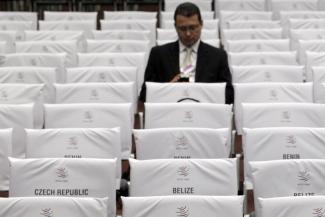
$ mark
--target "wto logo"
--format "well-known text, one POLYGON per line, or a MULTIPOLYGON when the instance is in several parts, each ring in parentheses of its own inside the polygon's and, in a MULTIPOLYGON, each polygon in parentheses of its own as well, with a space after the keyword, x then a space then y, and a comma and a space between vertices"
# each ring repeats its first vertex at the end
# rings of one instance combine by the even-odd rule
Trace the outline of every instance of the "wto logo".
POLYGON ((92 89, 94 90, 91 90, 90 96, 90 100, 98 100, 98 95, 99 95, 97 90, 96 89, 92 89))
POLYGON ((270 72, 266 71, 264 74, 264 76, 266 81, 271 81, 271 77, 272 79, 270 72))
POLYGON ((113 59, 109 59, 108 62, 110 66, 114 66, 115 64, 113 59))
POLYGON ((313 210, 313 214, 312 212, 313 216, 314 217, 325 217, 325 210, 322 208, 316 208, 314 209, 313 210))
POLYGON ((291 115, 289 111, 286 111, 282 112, 282 122, 291 122, 291 115))
POLYGON ((179 167, 177 171, 177 174, 180 176, 187 177, 190 173, 190 169, 186 166, 181 166, 183 167, 179 167))
POLYGON ((6 91, 5 90, 1 90, 0 93, 1 100, 5 100, 4 101, 8 100, 8 95, 6 91))
POLYGON ((192 111, 185 111, 184 116, 184 122, 192 122, 193 120, 193 116, 194 116, 192 111))
POLYGON ((176 212, 177 216, 178 217, 188 217, 189 215, 189 208, 186 206, 182 206, 184 207, 178 207, 176 212))
POLYGON ((43 48, 42 48, 44 52, 49 52, 49 50, 47 46, 43 46, 43 48))
POLYGON ((185 136, 181 136, 181 137, 176 138, 176 149, 183 149, 187 147, 188 143, 188 141, 186 137, 185 136))
POLYGON ((106 81, 106 77, 105 73, 99 73, 98 77, 98 81, 101 82, 105 82, 106 81))
POLYGON ((61 167, 63 168, 59 168, 56 170, 56 174, 58 178, 65 179, 68 177, 68 170, 67 172, 66 168, 61 167))
POLYGON ((17 75, 17 77, 16 81, 19 82, 24 82, 24 74, 21 72, 20 71, 17 75))
POLYGON ((297 140, 295 136, 291 135, 290 135, 286 137, 286 142, 289 144, 296 144, 297 140))
POLYGON ((269 95, 270 93, 270 99, 273 100, 278 100, 278 95, 277 91, 273 89, 272 91, 271 89, 269 95))
POLYGON ((189 97, 190 96, 189 91, 190 90, 186 89, 184 90, 182 95, 184 96, 182 97, 189 97))
POLYGON ((93 122, 93 114, 89 111, 85 111, 84 114, 84 121, 85 123, 89 123, 93 122))
POLYGON ((37 63, 36 59, 31 59, 30 64, 34 66, 38 65, 37 64, 37 63))
POLYGON ((42 209, 40 214, 41 216, 50 217, 54 217, 54 216, 53 212, 51 208, 46 208, 48 209, 42 209))
POLYGON ((299 184, 310 184, 308 183, 311 179, 311 176, 309 171, 307 170, 309 169, 305 169, 305 170, 298 172, 298 173, 297 177, 299 181, 301 181, 303 182, 299 184))

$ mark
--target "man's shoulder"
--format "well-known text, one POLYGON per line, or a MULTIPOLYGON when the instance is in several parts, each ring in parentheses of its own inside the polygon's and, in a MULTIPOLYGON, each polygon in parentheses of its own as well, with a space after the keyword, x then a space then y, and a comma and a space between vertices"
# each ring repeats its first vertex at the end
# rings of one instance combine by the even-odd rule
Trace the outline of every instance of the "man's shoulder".
POLYGON ((152 50, 157 52, 160 51, 165 51, 169 50, 174 49, 177 47, 178 43, 177 41, 175 42, 170 42, 162 45, 158 45, 152 48, 152 50))
POLYGON ((202 49, 203 50, 216 53, 225 53, 224 49, 220 48, 218 48, 202 41, 201 40, 200 46, 202 49))

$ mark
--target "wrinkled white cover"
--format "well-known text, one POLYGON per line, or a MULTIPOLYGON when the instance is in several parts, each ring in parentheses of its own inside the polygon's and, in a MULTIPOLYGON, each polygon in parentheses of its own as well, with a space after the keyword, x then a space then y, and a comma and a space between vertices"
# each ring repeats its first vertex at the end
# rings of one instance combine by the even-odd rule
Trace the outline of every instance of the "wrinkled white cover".
POLYGON ((117 20, 130 19, 130 20, 134 19, 145 20, 156 19, 157 17, 157 12, 139 11, 104 11, 104 19, 107 20, 117 20))
POLYGON ((219 15, 220 21, 220 28, 223 29, 227 27, 226 23, 229 21, 242 20, 258 20, 271 21, 272 19, 272 12, 266 11, 244 11, 240 10, 240 11, 233 10, 231 11, 221 10, 219 15))
POLYGON ((1 11, 0 14, 0 20, 6 21, 4 20, 11 21, 32 21, 33 23, 33 28, 37 29, 37 14, 36 12, 16 11, 1 11))
POLYGON ((228 29, 252 29, 267 28, 271 29, 276 28, 281 28, 281 25, 279 21, 265 20, 236 20, 232 21, 228 21, 226 24, 228 29))
POLYGON ((50 196, 55 197, 61 196, 72 197, 95 197, 102 198, 107 197, 111 200, 108 205, 108 216, 111 217, 115 216, 115 183, 116 159, 78 159, 56 158, 20 159, 10 158, 10 187, 9 196, 12 197, 46 197, 50 196), (88 195, 64 195, 58 194, 61 189, 66 190, 81 189, 88 189, 88 195), (50 189, 54 191, 54 194, 46 195, 39 195, 40 189, 50 189))
POLYGON ((259 51, 264 52, 277 52, 282 51, 286 52, 290 51, 290 40, 288 39, 262 40, 259 40, 258 39, 254 40, 227 40, 227 43, 226 48, 228 52, 255 52, 259 51))
POLYGON ((60 31, 64 30, 73 31, 82 31, 86 38, 91 38, 93 29, 94 30, 96 30, 96 20, 92 21, 87 21, 85 20, 81 22, 79 21, 68 21, 64 20, 66 21, 39 21, 39 30, 42 31, 46 30, 53 31, 60 31))
POLYGON ((1 129, 6 128, 13 128, 12 147, 12 156, 17 157, 25 157, 25 135, 24 128, 34 128, 33 108, 33 104, 16 104, 18 105, 10 104, 2 104, 0 107, 0 120, 1 118, 0 127, 1 129))
POLYGON ((74 20, 77 21, 81 21, 90 20, 96 22, 97 18, 97 12, 78 12, 56 11, 44 11, 44 20, 49 21, 70 21, 74 20))
POLYGON ((325 29, 308 29, 308 31, 305 30, 307 29, 291 29, 290 31, 291 47, 293 50, 298 49, 298 40, 318 40, 325 39, 325 29))
POLYGON ((44 198, 36 197, 22 197, 20 198, 4 198, 0 199, 0 216, 5 217, 36 216, 77 216, 90 217, 94 216, 99 217, 107 217, 107 206, 110 201, 108 198, 72 198, 62 197, 58 198, 48 197, 44 198))
MULTIPOLYGON (((218 19, 210 19, 208 20, 204 20, 203 23, 203 30, 205 29, 209 30, 213 30, 218 31, 219 21, 218 19)), ((163 20, 162 23, 161 28, 166 29, 171 29, 169 30, 173 29, 174 31, 175 27, 174 24, 174 20, 163 20)))
POLYGON ((280 65, 281 66, 273 65, 249 65, 245 66, 233 66, 231 67, 233 83, 241 83, 264 82, 299 82, 297 83, 303 82, 304 78, 304 66, 280 65))
POLYGON ((317 18, 311 19, 313 18, 305 19, 300 19, 290 18, 288 21, 289 26, 288 27, 288 28, 293 29, 324 29, 325 27, 325 18, 317 18))
POLYGON ((96 31, 92 31, 93 35, 93 39, 98 40, 150 40, 150 31, 148 30, 100 30, 96 31))
POLYGON ((60 129, 45 129, 39 130, 29 129, 25 129, 26 133, 26 158, 103 158, 110 159, 117 158, 116 176, 119 188, 119 181, 121 177, 121 137, 119 128, 62 128, 60 129))
POLYGON ((134 112, 136 112, 136 105, 137 96, 135 91, 134 93, 135 87, 133 82, 106 83, 99 83, 70 83, 60 84, 58 83, 54 84, 55 91, 56 97, 55 103, 61 104, 70 103, 131 103, 134 112))
POLYGON ((312 67, 313 78, 314 96, 314 102, 317 103, 325 103, 325 93, 323 88, 323 83, 325 83, 325 68, 324 66, 320 66, 318 67, 312 67))
POLYGON ((133 114, 131 106, 129 103, 117 104, 102 103, 102 104, 97 103, 79 104, 44 104, 45 122, 45 128, 103 128, 120 127, 121 129, 122 159, 128 159, 131 149, 131 132, 133 125, 133 114))
POLYGON ((316 52, 325 52, 325 39, 320 39, 322 40, 299 40, 298 44, 299 48, 299 60, 300 64, 305 64, 306 62, 306 53, 307 51, 316 52))
MULTIPOLYGON (((167 29, 157 28, 157 40, 165 40, 176 41, 178 38, 177 33, 175 29, 167 29)), ((205 41, 206 40, 218 39, 219 35, 218 30, 214 29, 202 29, 201 36, 201 40, 205 41)))
POLYGON ((130 66, 137 67, 137 83, 136 85, 139 92, 143 83, 145 67, 146 63, 146 54, 141 52, 141 53, 137 52, 139 53, 79 53, 78 56, 79 63, 79 67, 96 66, 130 66))
POLYGON ((307 81, 311 81, 313 80, 312 76, 312 67, 324 66, 325 60, 325 52, 316 52, 306 51, 306 73, 307 81))
POLYGON ((9 175, 10 177, 9 170, 9 164, 8 157, 11 156, 12 148, 12 131, 14 131, 10 128, 6 129, 0 129, 0 191, 8 191, 9 189, 9 175))
POLYGON ((199 0, 168 0, 164 2, 166 3, 165 4, 164 11, 175 11, 176 7, 181 3, 186 2, 190 2, 194 3, 199 7, 200 11, 212 11, 212 9, 211 4, 212 4, 211 0, 203 0, 205 1, 199 0))
POLYGON ((164 215, 167 216, 175 216, 175 214, 179 215, 190 216, 201 216, 204 210, 204 217, 209 217, 216 216, 216 214, 221 217, 243 217, 243 196, 193 196, 189 197, 179 196, 155 196, 153 197, 122 197, 123 207, 123 217, 148 217, 164 215))
POLYGON ((237 162, 235 158, 230 159, 168 159, 146 160, 141 160, 129 159, 130 165, 130 196, 154 196, 181 195, 179 194, 173 194, 173 188, 193 188, 193 193, 181 193, 184 195, 202 195, 219 196, 237 195, 237 162))
MULTIPOLYGON (((250 165, 252 169, 254 192, 254 198, 255 204, 259 204, 257 200, 259 197, 264 198, 294 196, 295 193, 301 193, 301 196, 310 196, 307 194, 321 195, 325 194, 324 182, 325 176, 325 160, 313 159, 305 159, 303 160, 280 160, 256 162, 251 162, 250 165)), ((260 216, 260 206, 255 207, 256 216, 260 216)))
POLYGON ((241 53, 230 52, 228 53, 229 63, 232 65, 298 65, 297 60, 297 52, 295 51, 290 51, 288 52, 239 52, 241 53))
POLYGON ((1 41, 5 41, 6 43, 6 53, 11 53, 15 52, 15 43, 17 35, 17 32, 15 31, 0 31, 0 39, 1 41))
POLYGON ((31 30, 36 30, 36 27, 32 21, 8 21, 0 20, 0 29, 3 31, 16 31, 16 40, 19 41, 24 40, 24 31, 31 30))
POLYGON ((273 216, 282 217, 286 217, 309 216, 319 216, 321 217, 324 213, 324 206, 325 196, 315 196, 311 197, 305 196, 300 197, 289 197, 267 198, 258 198, 258 206, 261 207, 261 217, 275 217, 273 216))
POLYGON ((61 41, 57 40, 59 41, 33 41, 17 42, 16 45, 16 52, 19 53, 65 53, 67 54, 66 59, 67 57, 66 66, 69 67, 76 66, 77 64, 77 59, 76 55, 78 51, 77 45, 77 41, 71 41, 73 40, 65 41, 61 41))
POLYGON ((281 18, 280 17, 279 12, 282 11, 302 11, 306 10, 313 11, 317 11, 318 5, 318 0, 307 0, 309 1, 303 0, 266 0, 267 5, 269 10, 272 10, 274 14, 274 18, 277 19, 281 18))
POLYGON ((265 11, 265 0, 218 0, 215 4, 215 11, 259 11, 265 11))
POLYGON ((320 104, 306 103, 243 103, 243 128, 251 128, 274 127, 325 127, 325 112, 324 114, 325 105, 320 104))
POLYGON ((225 104, 225 91, 226 83, 164 83, 150 82, 146 82, 146 102, 151 103, 179 102, 179 100, 191 98, 182 102, 194 102, 191 99, 197 100, 204 103, 212 103, 225 104))
POLYGON ((284 103, 288 102, 307 103, 313 103, 313 83, 275 83, 267 82, 269 83, 262 82, 264 83, 234 83, 234 96, 235 100, 234 105, 235 116, 235 120, 237 132, 241 136, 242 132, 243 117, 242 119, 243 112, 242 103, 284 103))
POLYGON ((97 40, 87 40, 87 47, 86 52, 92 53, 111 52, 143 52, 148 53, 149 51, 149 41, 131 40, 124 40, 126 39, 118 40, 99 40, 95 39, 97 40))
POLYGON ((279 127, 277 128, 268 128, 248 129, 244 129, 243 140, 244 160, 245 182, 246 188, 251 188, 252 184, 251 171, 248 162, 255 161, 263 161, 287 159, 299 158, 300 159, 323 159, 325 155, 325 148, 324 144, 325 136, 325 128, 294 128, 296 127, 288 128, 279 127))
POLYGON ((155 159, 178 158, 225 158, 229 157, 227 142, 229 134, 229 129, 225 128, 221 129, 201 128, 160 128, 155 129, 132 130, 135 139, 136 151, 136 157, 140 160, 155 159))

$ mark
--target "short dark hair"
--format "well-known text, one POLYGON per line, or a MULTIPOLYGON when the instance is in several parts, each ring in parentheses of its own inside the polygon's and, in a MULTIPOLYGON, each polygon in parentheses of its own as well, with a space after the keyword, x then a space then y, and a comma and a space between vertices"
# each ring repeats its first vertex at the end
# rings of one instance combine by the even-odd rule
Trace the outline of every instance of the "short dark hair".
POLYGON ((190 17, 196 15, 197 15, 200 23, 202 23, 202 20, 200 10, 196 4, 190 2, 186 2, 177 6, 177 7, 174 14, 174 20, 176 23, 176 19, 177 15, 185 16, 186 17, 190 17))

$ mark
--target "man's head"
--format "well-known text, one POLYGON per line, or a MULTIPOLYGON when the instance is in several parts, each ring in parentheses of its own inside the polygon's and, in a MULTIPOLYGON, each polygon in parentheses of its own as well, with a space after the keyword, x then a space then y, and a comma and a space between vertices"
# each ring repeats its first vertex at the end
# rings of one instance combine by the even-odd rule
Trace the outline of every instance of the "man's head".
POLYGON ((194 44, 200 39, 203 22, 201 16, 199 8, 194 4, 189 2, 187 2, 179 5, 176 9, 174 15, 175 26, 179 39, 185 46, 190 47, 194 44))

